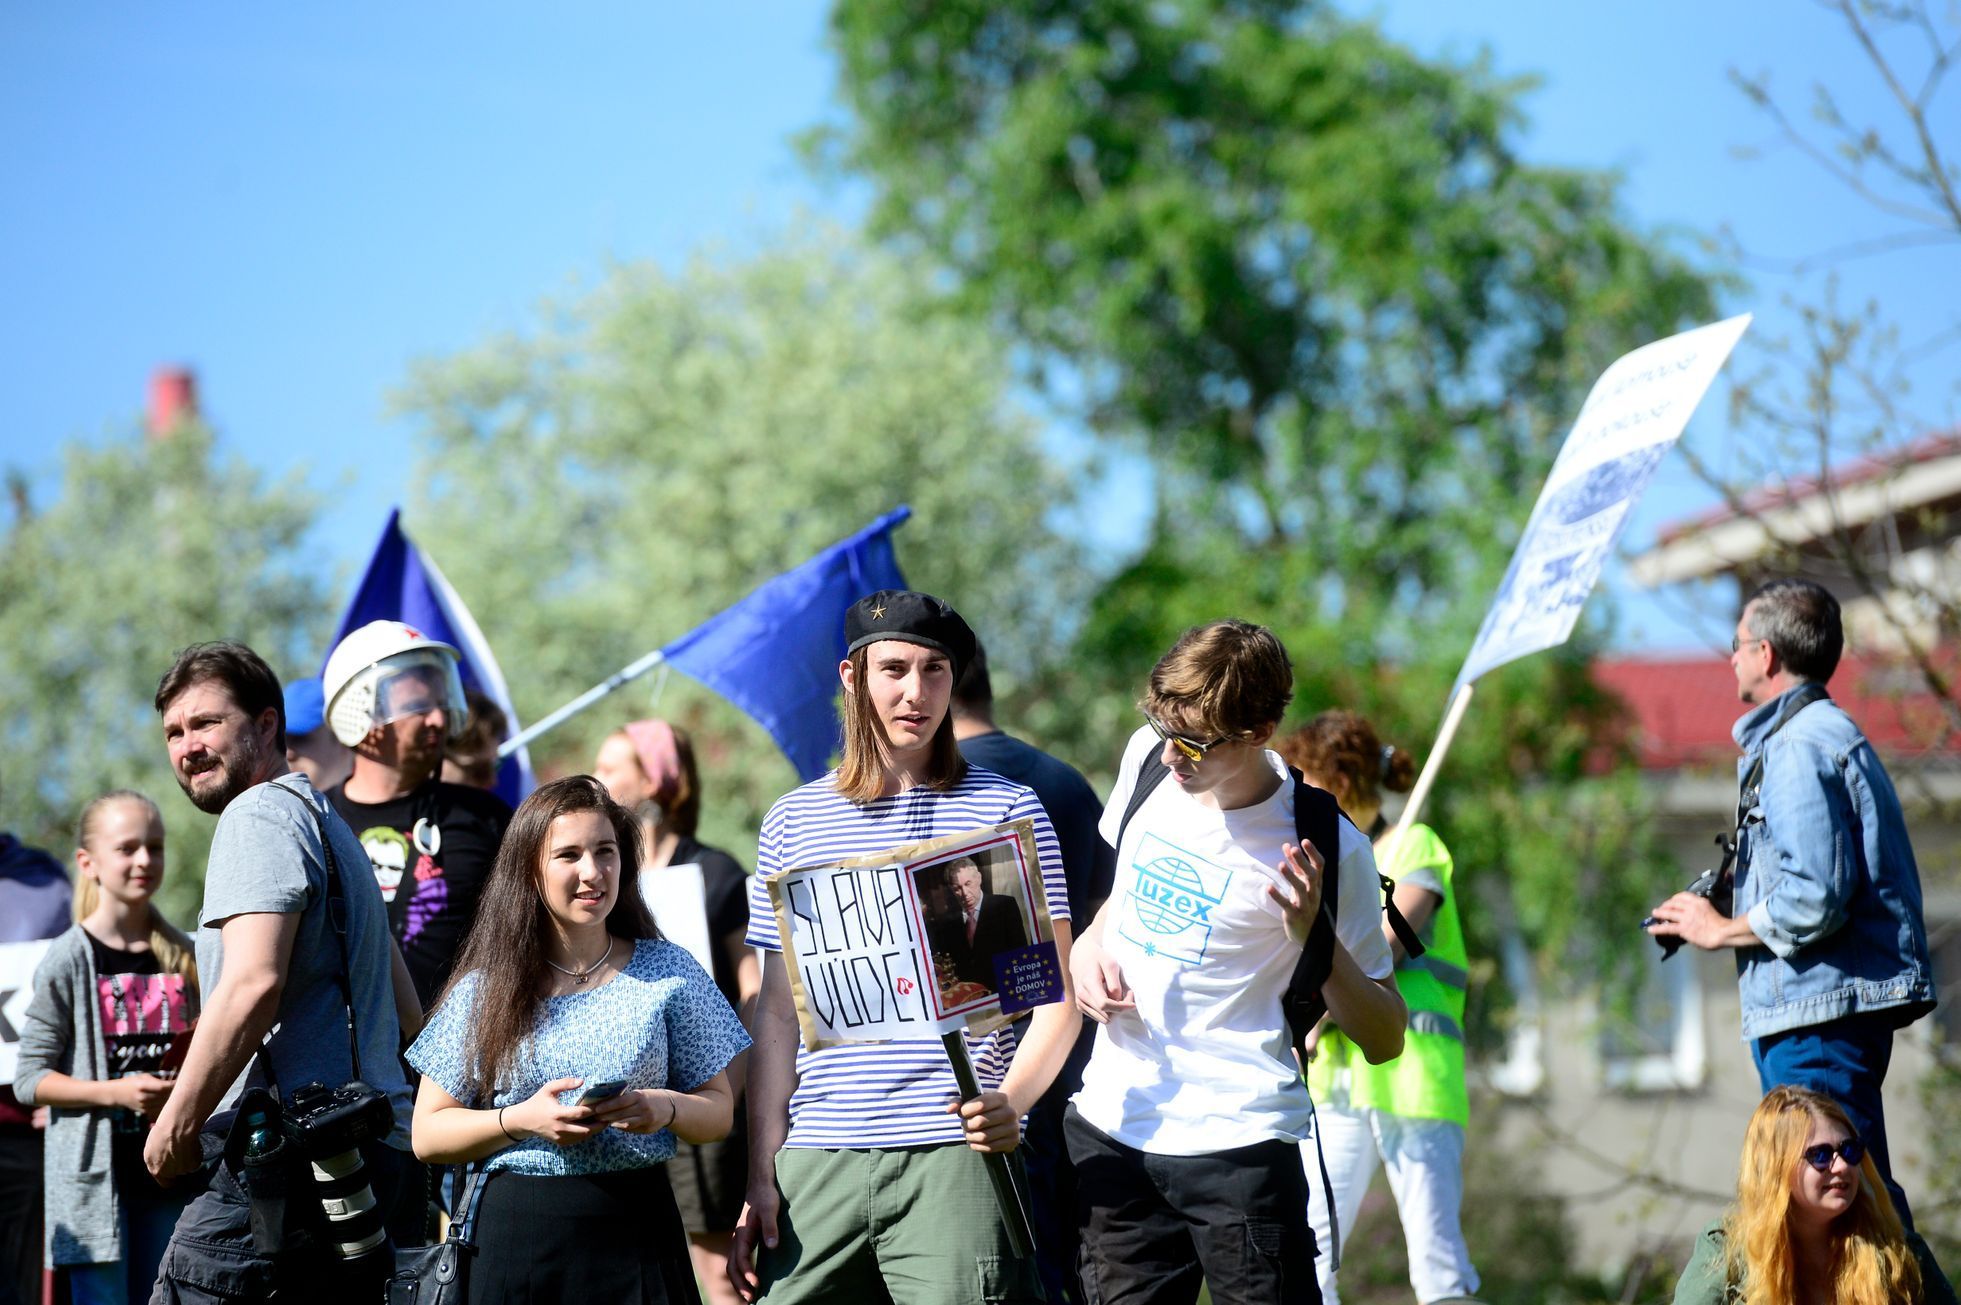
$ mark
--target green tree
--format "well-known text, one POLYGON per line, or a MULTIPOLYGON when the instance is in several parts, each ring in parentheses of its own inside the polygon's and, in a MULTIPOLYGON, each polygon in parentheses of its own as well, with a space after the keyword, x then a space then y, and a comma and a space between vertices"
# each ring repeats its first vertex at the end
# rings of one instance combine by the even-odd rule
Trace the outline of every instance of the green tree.
POLYGON ((0 747, 6 827, 65 856, 79 809, 90 797, 111 787, 130 786, 150 794, 165 812, 169 874, 160 900, 179 922, 194 918, 212 822, 185 800, 170 770, 152 701, 159 678, 177 651, 195 641, 236 637, 256 648, 281 675, 306 664, 329 628, 333 612, 320 569, 301 547, 315 506, 293 477, 272 484, 241 459, 218 453, 210 430, 188 424, 159 439, 132 432, 96 447, 69 445, 58 498, 43 512, 17 506, 0 561, 0 747))
MULTIPOLYGON (((1078 553, 1049 523, 1073 498, 1070 480, 1038 447, 1036 424, 1010 401, 1011 375, 1003 343, 970 322, 940 311, 913 269, 833 231, 793 240, 748 261, 700 257, 676 274, 651 266, 622 266, 576 304, 547 308, 529 336, 501 338, 419 369, 400 402, 421 427, 425 496, 407 511, 408 524, 468 601, 505 666, 521 717, 533 720, 642 653, 679 635, 767 579, 903 501, 915 512, 895 538, 908 582, 954 600, 1009 667, 1028 664, 1056 644, 1058 624, 1083 593, 1078 553)), ((737 848, 750 847, 764 808, 796 779, 762 731, 706 691, 676 678, 660 708, 700 730, 709 791, 704 810, 710 832, 737 848)), ((647 690, 636 685, 540 741, 546 768, 587 768, 600 734, 647 709, 647 690)))
POLYGON ((1452 592, 1485 585, 1511 541, 1492 519, 1523 516, 1586 386, 1617 353, 1709 314, 1707 281, 1663 244, 1629 229, 1609 176, 1530 165, 1515 150, 1521 84, 1497 82, 1486 69, 1430 63, 1323 5, 1285 0, 1014 0, 921 6, 901 0, 839 0, 832 26, 850 118, 829 140, 831 160, 874 181, 873 230, 950 268, 959 296, 1028 343, 1031 377, 1068 409, 1151 452, 1162 476, 1163 538, 1218 534, 1243 558, 1236 570, 1290 604, 1324 608, 1400 651, 1452 592))

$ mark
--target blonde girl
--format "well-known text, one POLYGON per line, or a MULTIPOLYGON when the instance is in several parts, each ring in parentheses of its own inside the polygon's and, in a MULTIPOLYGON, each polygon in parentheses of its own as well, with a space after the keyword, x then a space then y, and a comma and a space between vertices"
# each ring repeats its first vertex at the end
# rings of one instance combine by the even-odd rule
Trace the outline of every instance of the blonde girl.
POLYGON ((77 830, 75 925, 52 943, 35 976, 35 992, 23 1030, 15 1090, 23 1103, 52 1107, 46 1163, 46 1263, 66 1277, 74 1305, 146 1298, 185 1198, 159 1186, 142 1163, 145 1132, 172 1090, 174 1067, 197 1011, 197 977, 191 941, 152 905, 165 873, 163 820, 155 802, 135 791, 119 790, 99 796, 83 809, 77 830))
POLYGON ((1751 1118, 1744 1143, 1736 1201, 1721 1221, 1704 1232, 1676 1290, 1676 1305, 1896 1305, 1913 1302, 1953 1302, 1956 1298, 1921 1241, 1906 1234, 1873 1160, 1843 1109, 1827 1095, 1782 1085, 1767 1093, 1751 1118))

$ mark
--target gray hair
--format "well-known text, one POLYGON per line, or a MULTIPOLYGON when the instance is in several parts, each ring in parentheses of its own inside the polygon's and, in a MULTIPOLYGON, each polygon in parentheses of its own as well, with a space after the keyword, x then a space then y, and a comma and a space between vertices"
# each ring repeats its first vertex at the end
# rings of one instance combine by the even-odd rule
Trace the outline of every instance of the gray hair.
POLYGON ((1788 671, 1798 679, 1823 683, 1833 675, 1842 654, 1844 641, 1839 603, 1822 585, 1803 579, 1778 579, 1765 584, 1750 595, 1744 606, 1743 621, 1753 636, 1765 640, 1776 650, 1788 671))

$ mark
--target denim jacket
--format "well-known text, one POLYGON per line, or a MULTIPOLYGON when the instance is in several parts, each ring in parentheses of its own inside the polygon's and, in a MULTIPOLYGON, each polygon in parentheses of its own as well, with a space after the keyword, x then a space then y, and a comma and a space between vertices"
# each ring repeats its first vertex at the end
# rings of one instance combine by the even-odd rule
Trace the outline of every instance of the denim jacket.
POLYGON ((1897 795, 1871 745, 1843 710, 1827 698, 1804 707, 1776 734, 1770 733, 1787 694, 1741 717, 1732 732, 1744 754, 1739 763, 1740 781, 1761 752, 1765 764, 1757 796, 1744 816, 1736 865, 1735 906, 1764 944, 1737 949, 1745 1040, 1852 1015, 1883 1010, 1904 1026, 1933 1008, 1934 998, 1919 876, 1897 795))

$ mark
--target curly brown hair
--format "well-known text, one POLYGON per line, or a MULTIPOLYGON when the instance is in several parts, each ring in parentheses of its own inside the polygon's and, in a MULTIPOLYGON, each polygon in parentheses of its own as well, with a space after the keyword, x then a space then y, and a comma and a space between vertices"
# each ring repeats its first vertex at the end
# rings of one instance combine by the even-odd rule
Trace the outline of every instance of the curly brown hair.
POLYGON ((1408 793, 1416 775, 1413 755, 1400 747, 1385 747, 1370 723, 1356 712, 1338 709, 1323 712, 1273 744, 1276 751, 1310 781, 1332 793, 1345 811, 1381 804, 1381 792, 1408 793))

